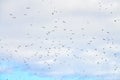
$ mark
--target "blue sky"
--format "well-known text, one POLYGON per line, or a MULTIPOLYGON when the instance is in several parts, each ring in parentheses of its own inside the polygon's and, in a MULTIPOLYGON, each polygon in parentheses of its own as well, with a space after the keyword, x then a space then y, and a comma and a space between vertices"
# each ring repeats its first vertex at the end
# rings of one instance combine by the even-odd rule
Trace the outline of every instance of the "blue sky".
POLYGON ((120 6, 120 0, 0 0, 0 80, 58 80, 120 80, 120 40, 120 10, 119 12, 120 6))

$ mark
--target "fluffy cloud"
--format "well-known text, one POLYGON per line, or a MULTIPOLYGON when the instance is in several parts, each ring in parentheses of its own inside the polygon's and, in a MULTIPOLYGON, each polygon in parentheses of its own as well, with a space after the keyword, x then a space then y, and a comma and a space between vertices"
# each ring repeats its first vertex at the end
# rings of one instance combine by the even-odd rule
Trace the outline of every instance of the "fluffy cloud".
MULTIPOLYGON (((113 0, 109 1, 89 0, 60 0, 28 1, 24 0, 17 2, 14 0, 9 1, 4 1, 0 4, 2 4, 0 16, 0 32, 0 46, 1 44, 0 52, 0 56, 1 60, 4 56, 4 60, 8 59, 10 61, 14 61, 18 63, 18 67, 25 69, 37 75, 57 76, 80 75, 87 75, 92 76, 101 75, 99 76, 106 75, 110 75, 114 74, 116 75, 120 74, 119 72, 120 68, 119 61, 119 44, 120 46, 119 40, 120 38, 118 34, 120 33, 119 22, 119 11, 115 10, 119 8, 119 1, 113 0)), ((0 71, 4 71, 4 69, 0 67, 0 71)))

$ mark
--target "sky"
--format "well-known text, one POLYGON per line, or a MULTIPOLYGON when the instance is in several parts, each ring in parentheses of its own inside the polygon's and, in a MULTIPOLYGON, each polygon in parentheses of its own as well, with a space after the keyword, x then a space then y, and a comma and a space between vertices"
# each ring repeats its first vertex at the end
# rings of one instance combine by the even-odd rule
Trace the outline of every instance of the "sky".
POLYGON ((120 80, 120 40, 120 35, 119 37, 120 31, 120 0, 0 0, 0 80, 120 80))

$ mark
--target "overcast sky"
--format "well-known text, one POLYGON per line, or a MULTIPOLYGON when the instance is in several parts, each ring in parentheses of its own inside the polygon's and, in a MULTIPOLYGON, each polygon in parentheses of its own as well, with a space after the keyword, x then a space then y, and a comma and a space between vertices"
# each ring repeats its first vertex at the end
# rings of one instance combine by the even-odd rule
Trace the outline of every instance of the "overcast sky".
POLYGON ((0 79, 3 80, 120 80, 120 35, 119 37, 120 31, 120 0, 0 0, 0 79))

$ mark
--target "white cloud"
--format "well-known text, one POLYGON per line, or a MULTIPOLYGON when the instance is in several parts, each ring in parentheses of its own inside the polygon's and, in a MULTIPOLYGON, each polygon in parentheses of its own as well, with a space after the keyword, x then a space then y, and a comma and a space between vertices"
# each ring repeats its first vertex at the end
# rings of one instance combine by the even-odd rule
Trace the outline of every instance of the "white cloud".
MULTIPOLYGON (((48 0, 40 1, 29 1, 24 0, 16 2, 17 1, 13 0, 7 2, 7 1, 3 3, 2 8, 0 15, 1 20, 0 20, 2 24, 0 26, 4 27, 0 27, 2 41, 0 41, 0 45, 2 45, 0 50, 0 54, 4 53, 9 56, 10 55, 12 55, 12 59, 19 63, 24 64, 26 63, 23 63, 25 60, 30 68, 29 71, 44 75, 56 76, 73 75, 77 74, 84 75, 103 75, 116 73, 114 74, 120 74, 119 71, 119 66, 118 59, 114 58, 110 55, 112 50, 112 52, 119 52, 119 40, 120 38, 118 34, 119 34, 120 27, 119 29, 119 23, 115 23, 113 19, 116 17, 115 13, 119 13, 120 12, 115 10, 119 8, 119 2, 115 1, 111 1, 109 2, 105 1, 101 1, 100 5, 102 5, 103 6, 99 8, 99 0, 54 0, 46 1, 48 0), (54 10, 61 11, 63 12, 61 13, 57 13, 56 11, 55 15, 51 15, 54 10), (16 19, 12 19, 9 14, 12 13, 12 15, 16 16, 16 19), (105 48, 106 54, 103 54, 103 48, 105 48), (118 67, 118 71, 114 71, 114 70, 116 66, 118 67), (30 9, 31 10, 26 10, 26 9, 29 5, 30 9), (46 36, 46 33, 50 33, 49 36, 46 36), (116 44, 109 44, 107 43, 112 43, 113 42, 116 44), (112 10, 113 14, 109 14, 112 10), (23 16, 26 12, 27 16, 23 16), (110 34, 106 33, 110 31, 110 34), (32 26, 29 25, 32 24, 32 26), (104 29, 104 31, 101 30, 104 29), (70 35, 73 34, 75 35, 70 35), (92 44, 87 44, 90 43, 92 44)), ((0 68, 0 71, 4 71, 4 68, 0 68)), ((25 67, 27 66, 22 66, 25 67)))

